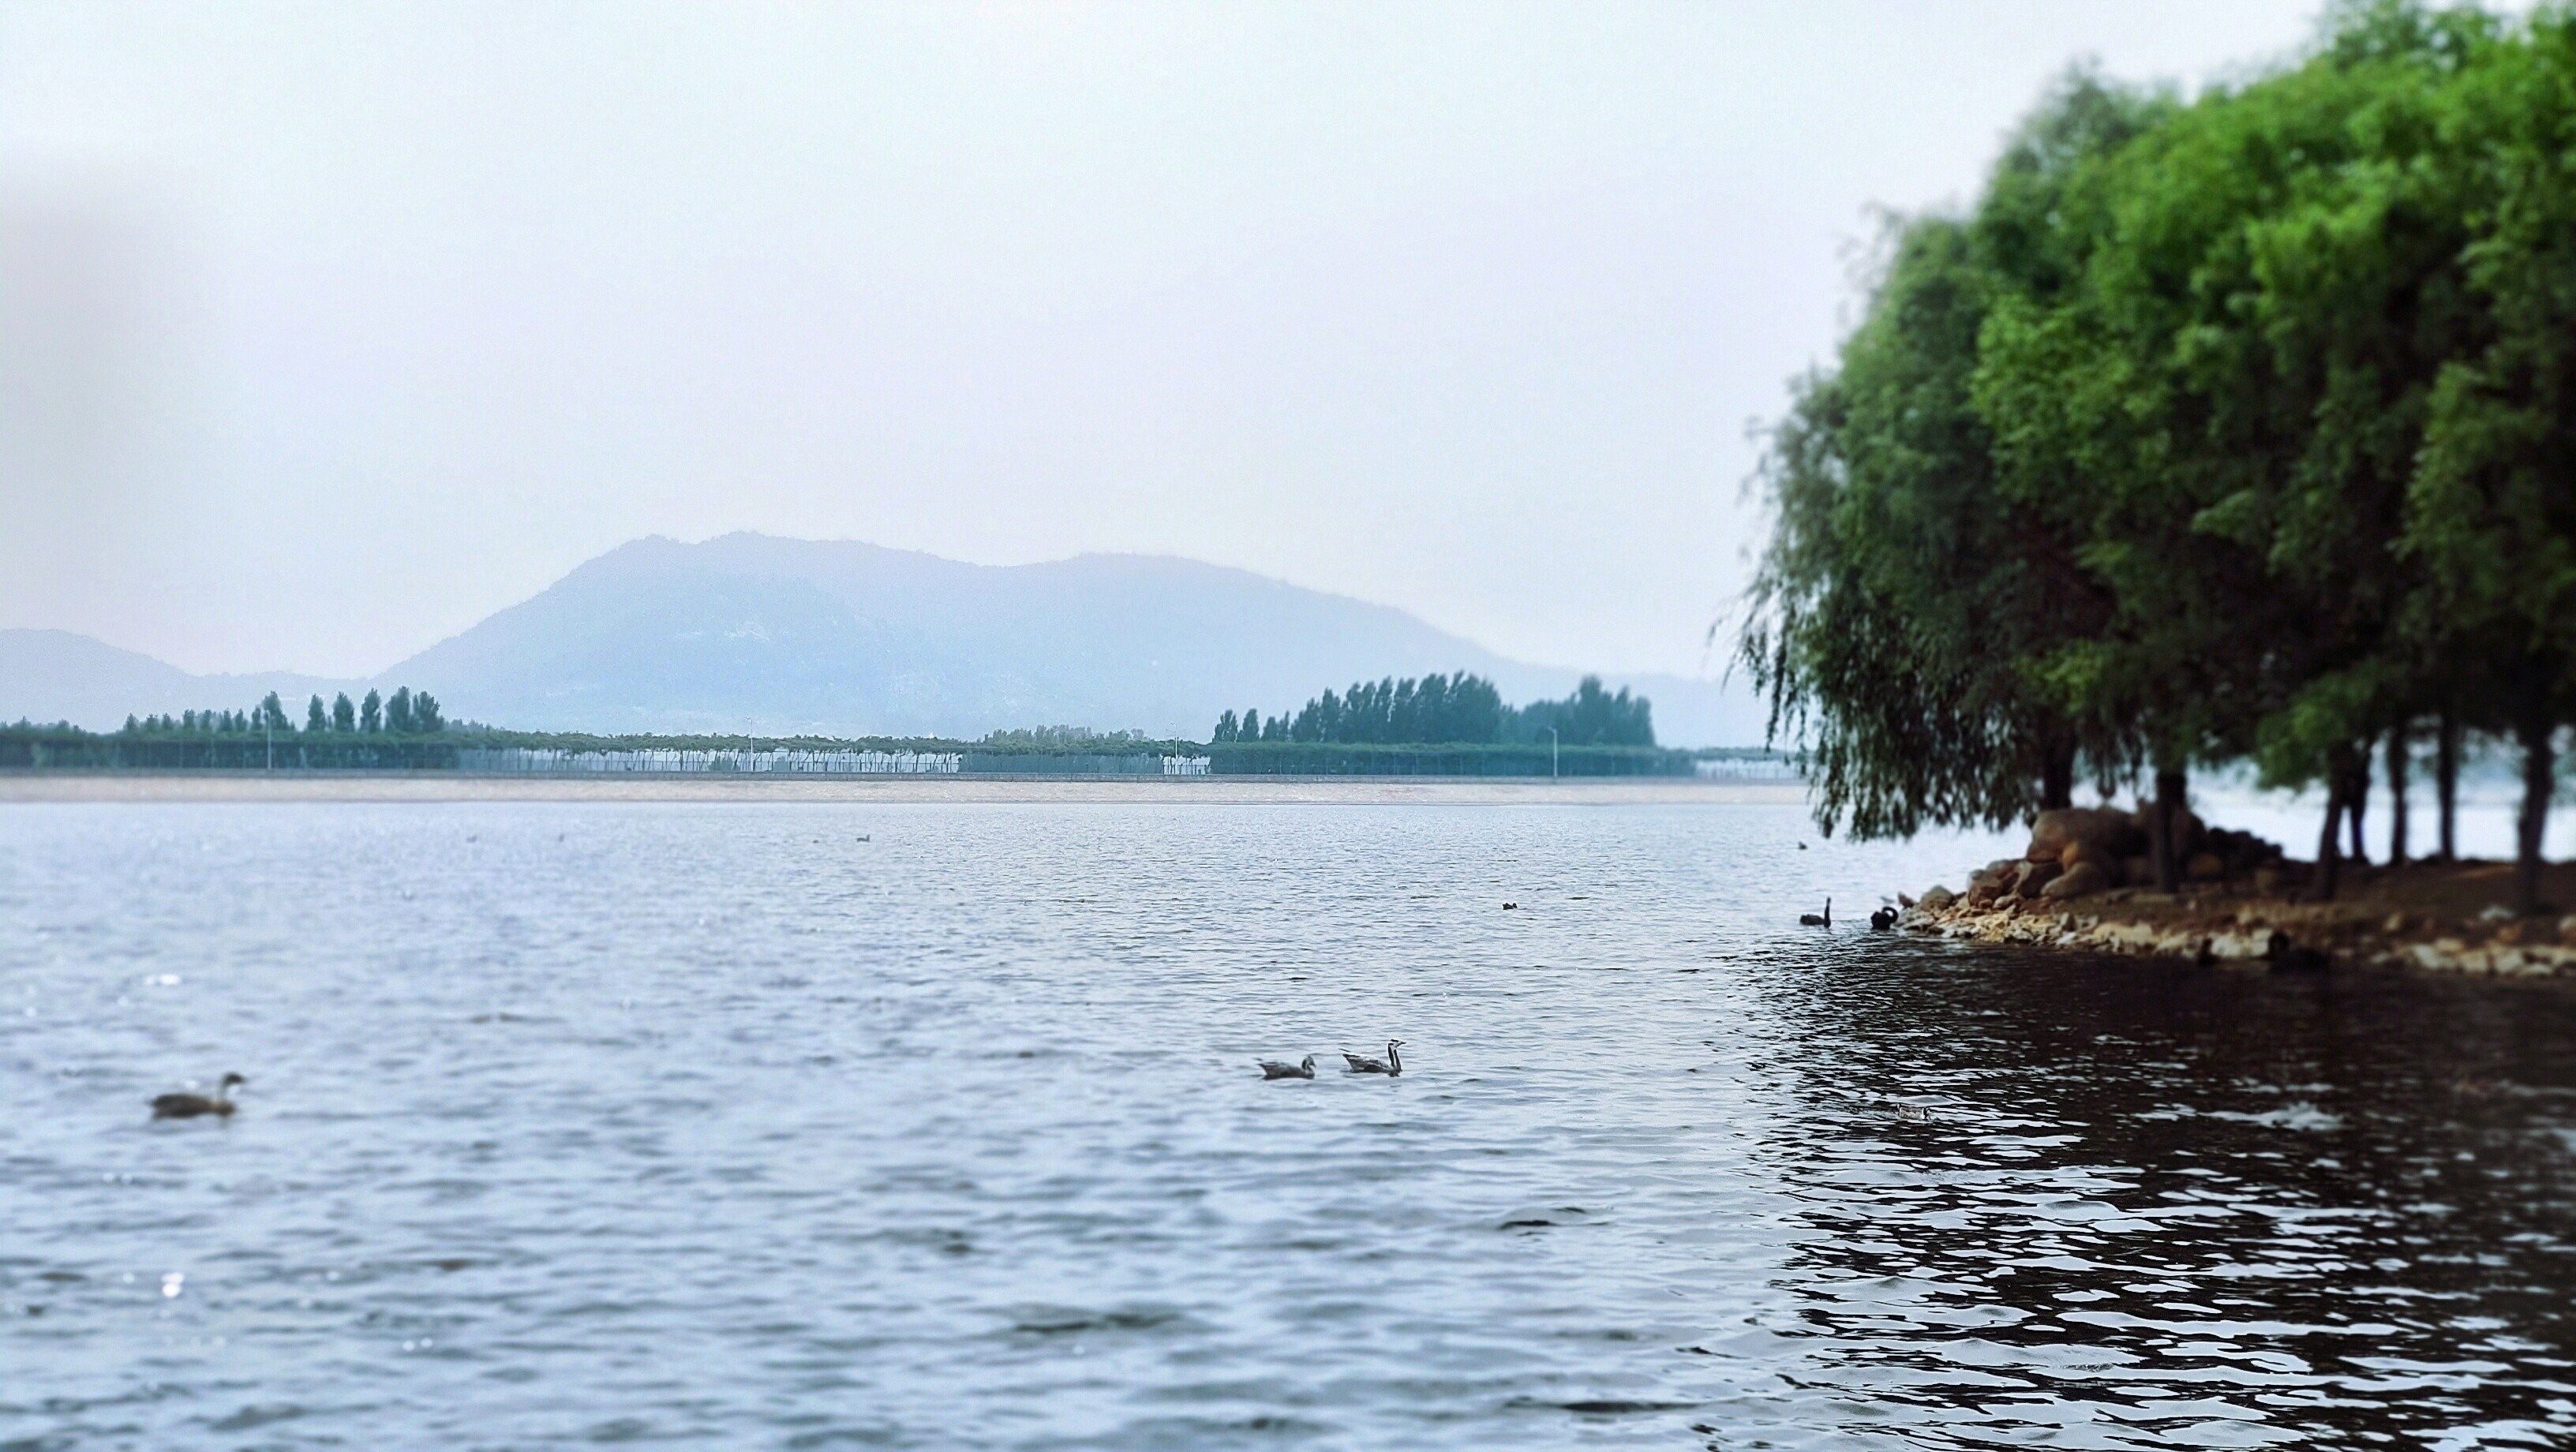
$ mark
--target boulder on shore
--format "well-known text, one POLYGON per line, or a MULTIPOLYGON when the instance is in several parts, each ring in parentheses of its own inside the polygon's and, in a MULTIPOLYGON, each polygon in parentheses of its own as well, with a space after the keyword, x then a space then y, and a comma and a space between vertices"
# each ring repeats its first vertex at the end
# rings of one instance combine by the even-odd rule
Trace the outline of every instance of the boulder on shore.
POLYGON ((2014 881, 2013 895, 2027 899, 2039 897, 2049 883, 2061 875, 2064 870, 2054 860, 2028 862, 2021 867, 2014 881))
POLYGON ((1955 904, 1958 896, 1945 886, 1935 886, 1923 894, 1917 903, 1920 908, 1928 912, 1939 912, 1947 910, 1955 904))
POLYGON ((2110 885, 2109 875, 2098 862, 2085 861, 2068 868, 2047 883, 2040 895, 2045 899, 2062 900, 2077 898, 2104 890, 2110 885))
POLYGON ((2102 871, 2109 885, 2115 886, 2121 883, 2123 875, 2120 859, 2111 853, 2106 846, 2094 842, 2078 841, 2069 844, 2061 854, 2059 860, 2062 867, 2069 870, 2087 863, 2094 865, 2102 871))
POLYGON ((2095 808, 2062 808, 2041 812, 2034 824, 2027 856, 2030 861, 2059 861, 2070 846, 2082 843, 2093 845, 2115 859, 2139 849, 2138 828, 2130 814, 2111 807, 2095 808))

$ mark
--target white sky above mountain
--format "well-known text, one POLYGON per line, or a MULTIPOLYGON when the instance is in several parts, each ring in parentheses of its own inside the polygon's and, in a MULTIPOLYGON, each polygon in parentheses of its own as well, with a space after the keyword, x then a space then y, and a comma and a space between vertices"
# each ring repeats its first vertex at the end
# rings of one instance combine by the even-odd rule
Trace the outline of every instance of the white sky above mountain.
POLYGON ((1852 255, 1878 205, 1917 210, 1970 194, 2007 128, 2069 59, 2091 52, 2114 74, 2202 82, 2295 47, 2316 7, 2274 0, 1492 5, 91 5, 0 2, 0 624, 80 630, 192 669, 370 674, 640 534, 851 537, 995 564, 1107 550, 1182 554, 1400 606, 1516 658, 1597 668, 1713 672, 1702 635, 1739 591, 1760 521, 1739 490, 1788 377, 1826 356, 1850 312, 1852 255))

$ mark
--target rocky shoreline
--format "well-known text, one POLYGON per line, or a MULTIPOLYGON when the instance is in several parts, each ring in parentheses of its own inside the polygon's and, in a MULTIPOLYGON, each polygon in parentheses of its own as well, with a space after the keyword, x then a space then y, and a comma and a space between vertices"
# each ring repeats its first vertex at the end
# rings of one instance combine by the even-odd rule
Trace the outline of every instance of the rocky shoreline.
MULTIPOLYGON (((2474 861, 2412 863, 2398 868, 2346 863, 2342 891, 2333 902, 2300 901, 2310 870, 2259 839, 2178 820, 2177 856, 2186 878, 2173 893, 2128 884, 2152 877, 2140 849, 2146 828, 2140 817, 2107 808, 2043 813, 2026 856, 1989 863, 1972 874, 1964 892, 1937 886, 1918 899, 1900 898, 1897 929, 1962 941, 2168 957, 2276 969, 2375 967, 2450 974, 2576 980, 2576 914, 2519 918, 2506 905, 2512 889, 2511 864, 2474 861)), ((2576 863, 2550 867, 2544 888, 2555 903, 2576 902, 2576 863)))

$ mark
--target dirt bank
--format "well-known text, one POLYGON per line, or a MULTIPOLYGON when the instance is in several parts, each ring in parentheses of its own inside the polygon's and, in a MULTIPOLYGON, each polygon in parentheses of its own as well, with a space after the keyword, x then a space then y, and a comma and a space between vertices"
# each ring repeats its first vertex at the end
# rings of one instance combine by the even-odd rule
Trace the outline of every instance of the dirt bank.
MULTIPOLYGON (((2194 883, 2173 894, 2121 887, 2065 900, 2007 894, 1973 906, 1969 894, 1931 893, 1904 911, 1898 927, 1954 939, 2170 956, 2291 968, 2386 966, 2436 972, 2576 979, 2576 914, 2519 919, 2512 914, 2513 868, 2510 863, 2468 861, 2376 869, 2346 864, 2338 900, 2326 903, 2296 902, 2289 892, 2306 878, 2305 864, 2286 862, 2255 880, 2194 883)), ((2576 905, 2576 863, 2561 863, 2546 868, 2542 896, 2562 909, 2576 905)))

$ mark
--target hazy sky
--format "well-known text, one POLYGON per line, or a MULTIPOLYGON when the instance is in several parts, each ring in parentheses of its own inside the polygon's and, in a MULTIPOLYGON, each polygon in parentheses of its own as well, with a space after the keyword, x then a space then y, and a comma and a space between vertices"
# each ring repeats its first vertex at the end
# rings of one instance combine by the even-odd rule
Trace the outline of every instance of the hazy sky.
POLYGON ((1826 355, 1850 311, 1849 262, 1875 204, 1917 210, 1967 196, 2013 121, 2069 59, 2090 52, 2116 74, 2200 82, 2296 47, 2312 23, 2312 1, 1462 5, 34 4, 0 0, 0 624, 79 629, 191 668, 369 673, 539 589, 585 558, 641 534, 851 537, 999 564, 1111 549, 1189 555, 1402 606, 1514 656, 1557 664, 1697 672, 1706 625, 1738 592, 1758 518, 1738 494, 1755 455, 1746 424, 1780 409, 1785 379, 1826 355))

